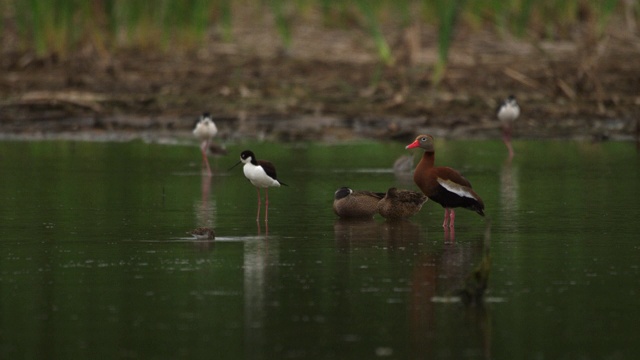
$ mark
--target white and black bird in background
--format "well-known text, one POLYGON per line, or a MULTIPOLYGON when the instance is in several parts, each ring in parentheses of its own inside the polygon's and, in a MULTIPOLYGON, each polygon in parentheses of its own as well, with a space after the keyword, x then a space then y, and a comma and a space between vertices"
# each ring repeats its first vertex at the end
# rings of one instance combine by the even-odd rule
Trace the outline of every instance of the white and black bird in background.
POLYGON ((514 152, 511 143, 511 139, 514 121, 519 117, 520 113, 520 108, 518 104, 514 95, 510 95, 501 103, 497 110, 497 116, 501 124, 503 136, 503 141, 508 149, 510 158, 514 156, 514 152))

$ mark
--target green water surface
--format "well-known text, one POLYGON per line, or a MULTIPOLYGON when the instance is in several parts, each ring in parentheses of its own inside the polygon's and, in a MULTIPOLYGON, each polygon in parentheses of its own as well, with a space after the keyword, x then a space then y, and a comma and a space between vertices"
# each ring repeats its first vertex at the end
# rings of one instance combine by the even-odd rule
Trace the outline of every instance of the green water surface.
POLYGON ((404 150, 405 143, 299 144, 229 144, 230 155, 211 159, 213 177, 202 176, 198 146, 172 146, 142 143, 38 142, 0 142, 0 358, 16 358, 275 359, 636 359, 640 354, 640 219, 637 205, 640 198, 640 157, 631 143, 590 143, 551 141, 517 141, 515 159, 507 161, 504 146, 498 141, 440 141, 436 145, 436 163, 460 169, 485 201, 487 218, 459 209, 455 234, 446 236, 442 228, 443 209, 431 201, 411 220, 392 224, 379 217, 367 222, 338 221, 331 208, 334 191, 341 186, 382 192, 392 186, 416 190, 409 175, 394 174, 391 167, 397 157, 415 152, 404 150), (269 223, 256 223, 256 191, 244 178, 240 167, 228 171, 245 148, 277 164, 279 178, 290 186, 269 191, 269 223), (485 305, 466 307, 453 296, 489 249, 492 263, 485 305), (217 241, 193 241, 185 232, 199 226, 215 227, 217 241))

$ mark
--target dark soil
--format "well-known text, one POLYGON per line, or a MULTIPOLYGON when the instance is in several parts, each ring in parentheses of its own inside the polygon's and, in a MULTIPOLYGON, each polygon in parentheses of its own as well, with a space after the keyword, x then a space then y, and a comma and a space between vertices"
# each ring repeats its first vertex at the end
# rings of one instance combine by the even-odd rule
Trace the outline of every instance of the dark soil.
POLYGON ((90 47, 72 55, 38 58, 32 54, 5 50, 0 64, 0 132, 5 138, 20 137, 78 136, 128 138, 150 133, 171 136, 176 133, 186 136, 201 112, 211 111, 224 139, 257 137, 285 141, 308 140, 338 141, 356 138, 409 139, 422 132, 449 137, 499 137, 499 125, 494 115, 498 101, 510 94, 515 94, 523 110, 515 129, 515 136, 521 138, 550 138, 635 139, 639 130, 640 86, 640 39, 636 36, 606 34, 599 40, 533 42, 502 37, 486 31, 461 29, 456 36, 445 75, 437 87, 432 81, 432 71, 436 56, 435 29, 427 28, 388 31, 397 61, 391 66, 380 65, 367 33, 357 30, 329 30, 312 26, 297 26, 292 46, 288 52, 280 50, 278 37, 270 27, 257 25, 236 30, 234 44, 223 43, 214 33, 198 51, 129 49, 107 54, 90 47))

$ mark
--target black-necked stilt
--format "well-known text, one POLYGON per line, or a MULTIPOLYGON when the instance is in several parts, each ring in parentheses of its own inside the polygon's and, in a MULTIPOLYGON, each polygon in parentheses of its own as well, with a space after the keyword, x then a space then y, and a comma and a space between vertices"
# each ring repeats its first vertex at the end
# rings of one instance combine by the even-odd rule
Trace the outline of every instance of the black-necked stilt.
POLYGON ((406 149, 419 148, 423 149, 424 153, 414 172, 414 181, 417 185, 427 197, 445 208, 445 213, 443 225, 446 229, 455 227, 455 208, 460 207, 466 208, 474 211, 484 217, 484 205, 482 200, 472 188, 471 183, 457 171, 449 167, 434 167, 435 156, 434 141, 432 135, 419 135, 414 142, 406 146, 406 149))
POLYGON ((355 191, 347 187, 341 187, 334 194, 333 210, 340 218, 371 218, 377 211, 378 202, 384 197, 385 193, 377 193, 369 191, 355 191))
POLYGON ((244 163, 243 172, 246 178, 256 187, 258 198, 258 208, 256 220, 259 221, 260 209, 261 201, 260 188, 265 188, 265 222, 268 221, 268 187, 280 187, 281 185, 288 186, 277 179, 276 170, 275 166, 271 162, 263 160, 257 160, 255 154, 249 150, 244 150, 240 156, 240 161, 231 168, 233 168, 241 163, 244 163))
POLYGON ((408 218, 416 214, 421 208, 423 204, 427 202, 428 197, 421 193, 407 190, 403 190, 394 187, 389 188, 383 199, 379 201, 377 208, 381 216, 388 219, 397 219, 408 218))
POLYGON ((212 121, 211 116, 208 112, 202 114, 193 131, 193 133, 201 142, 200 148, 201 150, 203 162, 207 170, 208 174, 211 174, 211 171, 207 156, 207 150, 212 138, 217 134, 218 130, 214 122, 212 121))
POLYGON ((186 233, 193 236, 197 239, 204 240, 211 240, 215 239, 215 233, 213 229, 208 227, 200 227, 186 233))
POLYGON ((508 149, 509 153, 509 157, 513 157, 514 153, 511 143, 512 128, 515 120, 519 117, 520 113, 520 108, 518 104, 514 95, 510 95, 501 103, 497 110, 497 117, 501 123, 503 135, 503 140, 508 149))

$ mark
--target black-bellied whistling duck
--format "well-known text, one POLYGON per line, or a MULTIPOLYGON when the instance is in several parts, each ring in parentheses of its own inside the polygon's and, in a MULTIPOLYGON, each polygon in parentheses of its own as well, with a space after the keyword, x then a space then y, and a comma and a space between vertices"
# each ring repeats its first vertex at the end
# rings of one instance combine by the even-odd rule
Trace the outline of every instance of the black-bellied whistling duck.
POLYGON ((428 198, 438 203, 445 208, 445 212, 443 226, 453 228, 455 223, 455 207, 461 207, 466 208, 474 211, 484 217, 484 205, 481 199, 472 188, 471 183, 457 171, 449 167, 434 167, 435 154, 434 145, 434 138, 430 135, 419 135, 412 143, 406 146, 406 150, 419 147, 423 149, 424 153, 414 172, 414 181, 417 185, 428 198))
POLYGON ((511 139, 513 124, 515 120, 519 117, 520 113, 520 108, 516 100, 515 96, 510 95, 501 103, 497 110, 497 116, 501 124, 503 135, 503 141, 508 149, 510 158, 514 156, 514 152, 511 143, 511 139))
POLYGON ((386 195, 383 193, 377 193, 369 191, 355 191, 347 187, 341 187, 334 194, 333 210, 340 218, 372 218, 377 212, 378 202, 386 195))
POLYGON ((408 218, 416 214, 421 208, 423 204, 427 202, 428 197, 420 193, 412 191, 399 189, 393 187, 388 189, 388 190, 384 197, 378 203, 377 208, 380 215, 387 219, 399 219, 408 218))
POLYGON ((217 134, 218 130, 214 122, 212 121, 211 116, 208 112, 202 114, 193 131, 194 136, 196 136, 201 142, 200 148, 201 150, 203 163, 205 166, 209 175, 211 175, 211 171, 207 156, 207 150, 210 144, 212 138, 217 134))
POLYGON ((276 170, 275 166, 271 162, 263 160, 257 160, 255 154, 249 150, 244 150, 240 156, 240 161, 231 168, 233 168, 241 163, 244 163, 243 172, 246 178, 256 187, 258 198, 258 208, 256 221, 259 221, 261 199, 260 188, 265 188, 265 222, 268 222, 268 187, 280 187, 281 185, 288 186, 277 179, 276 170))

